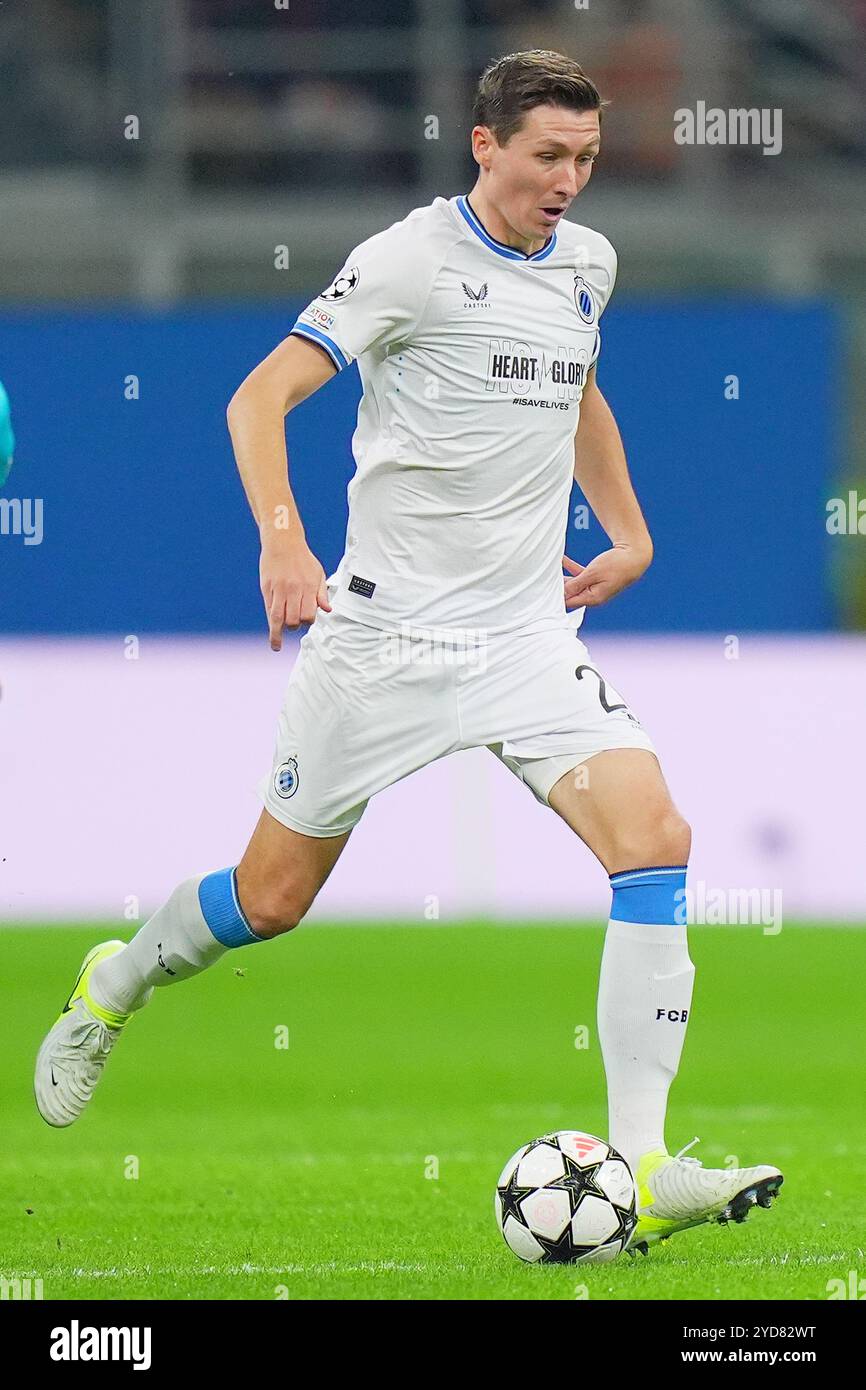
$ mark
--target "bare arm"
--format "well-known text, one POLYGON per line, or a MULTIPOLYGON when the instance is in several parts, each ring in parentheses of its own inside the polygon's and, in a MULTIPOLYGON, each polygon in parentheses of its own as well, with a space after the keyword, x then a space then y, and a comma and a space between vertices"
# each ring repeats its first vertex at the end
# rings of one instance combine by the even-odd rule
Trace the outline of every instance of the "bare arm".
POLYGON ((597 385, 594 368, 590 371, 581 402, 580 418, 574 446, 574 476, 593 511, 612 543, 612 549, 601 554, 584 567, 563 556, 563 564, 574 577, 565 581, 566 608, 602 603, 640 577, 652 561, 652 542, 629 477, 625 454, 614 416, 597 385))
POLYGON ((298 336, 289 336, 248 375, 228 405, 227 418, 238 468, 252 513, 259 527, 261 543, 260 582, 268 618, 271 649, 280 650, 283 626, 293 629, 314 620, 319 607, 330 612, 323 568, 307 546, 303 526, 290 488, 284 424, 286 414, 311 395, 337 372, 327 353, 298 336))

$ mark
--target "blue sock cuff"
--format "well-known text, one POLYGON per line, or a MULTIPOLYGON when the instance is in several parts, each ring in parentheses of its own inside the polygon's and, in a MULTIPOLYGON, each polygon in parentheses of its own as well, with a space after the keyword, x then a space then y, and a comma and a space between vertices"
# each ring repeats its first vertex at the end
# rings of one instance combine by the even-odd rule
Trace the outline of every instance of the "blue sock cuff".
POLYGON ((206 875, 199 885, 198 894, 201 910, 206 922, 216 939, 229 949, 264 940, 253 931, 246 919, 238 899, 236 880, 236 867, 231 867, 206 875))
POLYGON ((685 886, 687 866, 653 867, 620 872, 609 877, 613 894, 610 920, 647 925, 676 925, 685 922, 685 886))

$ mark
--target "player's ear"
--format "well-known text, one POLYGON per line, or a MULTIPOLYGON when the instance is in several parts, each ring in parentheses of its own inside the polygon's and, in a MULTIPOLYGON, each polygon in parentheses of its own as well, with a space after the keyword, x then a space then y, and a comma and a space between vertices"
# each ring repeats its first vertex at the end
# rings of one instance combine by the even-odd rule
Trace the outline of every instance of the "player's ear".
POLYGON ((490 159, 495 141, 493 133, 488 127, 479 125, 474 127, 471 133, 472 150, 473 156, 480 167, 488 169, 490 159))

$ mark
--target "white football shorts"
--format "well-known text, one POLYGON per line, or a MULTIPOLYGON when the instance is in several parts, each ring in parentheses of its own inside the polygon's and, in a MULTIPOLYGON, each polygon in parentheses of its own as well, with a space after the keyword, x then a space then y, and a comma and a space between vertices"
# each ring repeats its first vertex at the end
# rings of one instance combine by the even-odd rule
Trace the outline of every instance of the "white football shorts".
POLYGON ((269 812, 284 825, 309 836, 326 837, 348 832, 358 823, 371 796, 448 753, 486 745, 547 806, 549 792, 560 777, 600 751, 619 748, 655 749, 634 713, 592 663, 585 646, 572 627, 498 634, 478 643, 416 629, 389 633, 340 614, 320 612, 301 640, 279 719, 273 769, 256 788, 269 812))

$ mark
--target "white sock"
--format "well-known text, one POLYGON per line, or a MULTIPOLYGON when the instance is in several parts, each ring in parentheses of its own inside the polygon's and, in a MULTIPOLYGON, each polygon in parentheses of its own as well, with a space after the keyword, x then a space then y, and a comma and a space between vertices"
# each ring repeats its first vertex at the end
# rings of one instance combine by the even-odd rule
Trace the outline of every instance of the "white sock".
POLYGON ((646 924, 611 920, 607 928, 601 967, 598 1000, 598 1029, 608 1087, 609 1141, 635 1171, 639 1158, 651 1149, 665 1148, 664 1127, 669 1089, 679 1067, 692 996, 694 965, 689 958, 686 925, 646 924))
POLYGON ((98 964, 91 974, 90 989, 96 1002, 112 1012, 127 1013, 142 1007, 149 999, 153 988, 187 979, 214 964, 228 949, 213 933, 202 912, 197 888, 206 875, 198 875, 180 883, 165 903, 140 929, 124 950, 98 964))

